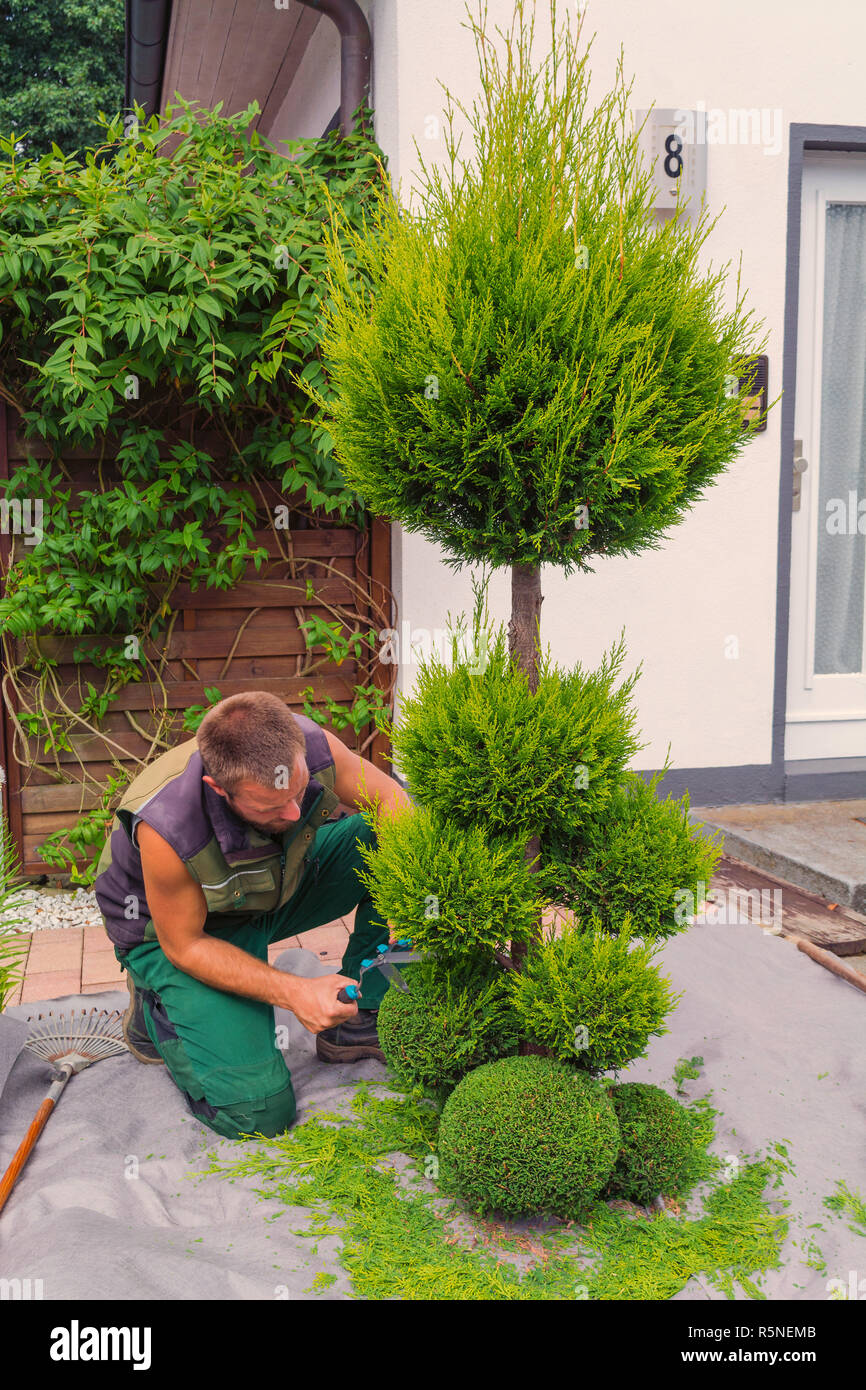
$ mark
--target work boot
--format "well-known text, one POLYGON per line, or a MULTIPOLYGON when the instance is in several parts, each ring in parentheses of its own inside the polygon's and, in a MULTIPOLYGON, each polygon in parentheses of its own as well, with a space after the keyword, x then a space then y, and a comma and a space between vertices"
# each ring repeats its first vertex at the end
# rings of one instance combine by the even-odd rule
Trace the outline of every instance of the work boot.
POLYGON ((329 1063, 350 1062, 373 1057, 384 1063, 386 1059, 379 1043, 377 1028, 378 1009, 370 1010, 359 1010, 357 1016, 316 1034, 316 1050, 319 1060, 329 1063))
POLYGON ((129 1050, 140 1062, 166 1065, 147 1032, 144 1017, 144 1003, 141 993, 136 987, 131 977, 127 971, 127 982, 130 998, 130 1004, 123 1018, 122 1029, 124 1039, 129 1050))

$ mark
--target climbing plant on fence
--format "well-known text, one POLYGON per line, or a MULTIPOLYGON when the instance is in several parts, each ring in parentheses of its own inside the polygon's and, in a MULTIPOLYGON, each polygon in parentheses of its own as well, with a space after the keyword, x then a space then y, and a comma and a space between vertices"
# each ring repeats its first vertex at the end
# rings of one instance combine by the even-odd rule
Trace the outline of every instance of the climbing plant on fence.
MULTIPOLYGON (((168 644, 181 606, 173 596, 206 587, 226 591, 276 559, 295 589, 305 578, 289 543, 291 529, 317 524, 365 528, 365 506, 332 457, 332 441, 299 381, 331 396, 320 358, 320 315, 327 292, 325 236, 339 205, 341 223, 360 230, 370 199, 383 182, 385 156, 367 132, 367 108, 352 136, 290 142, 288 159, 250 130, 258 105, 229 118, 180 101, 159 123, 137 108, 138 128, 125 140, 120 116, 105 123, 105 145, 80 157, 54 152, 32 160, 17 157, 15 131, 0 142, 0 394, 21 418, 27 455, 4 486, 2 528, 11 538, 0 610, 4 663, 3 694, 16 725, 15 757, 24 761, 27 738, 40 740, 59 780, 71 780, 56 753, 73 749, 72 736, 100 733, 117 768, 98 788, 101 805, 43 849, 50 863, 72 865, 76 846, 97 857, 119 791, 169 743, 172 721, 165 681, 168 644), (127 721, 150 742, 149 753, 133 759, 99 728, 125 686, 146 679, 154 690, 155 731, 143 731, 128 709, 127 721), (76 639, 72 658, 82 673, 74 701, 58 682, 56 636, 76 639), (72 458, 92 457, 92 475, 82 487, 72 458), (268 547, 256 542, 256 518, 273 534, 268 547)), ((306 598, 327 611, 301 624, 309 650, 301 677, 349 656, 360 678, 351 707, 305 688, 307 714, 357 731, 380 718, 390 692, 374 680, 375 632, 358 617, 372 607, 369 591, 317 555, 315 565, 357 589, 357 602, 328 602, 306 579, 306 598)), ((183 727, 193 730, 207 705, 188 711, 183 727)), ((79 758, 82 784, 88 787, 87 763, 79 758)), ((205 699, 221 698, 216 680, 205 699)))

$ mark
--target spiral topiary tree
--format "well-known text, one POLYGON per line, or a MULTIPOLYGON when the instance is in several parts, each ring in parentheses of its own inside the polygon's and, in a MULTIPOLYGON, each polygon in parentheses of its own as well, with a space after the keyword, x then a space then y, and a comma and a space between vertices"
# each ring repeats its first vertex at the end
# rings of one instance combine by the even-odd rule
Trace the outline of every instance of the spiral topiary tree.
MULTIPOLYGON (((697 256, 713 225, 705 215, 655 224, 652 173, 642 166, 638 131, 630 131, 621 53, 615 88, 588 113, 589 52, 550 0, 550 53, 533 67, 534 6, 516 0, 512 26, 499 52, 480 17, 469 20, 479 58, 481 95, 469 111, 446 88, 445 163, 428 170, 419 151, 421 208, 400 208, 386 181, 362 231, 348 233, 352 259, 333 235, 328 248, 330 294, 320 341, 333 395, 309 390, 345 475, 371 510, 440 544, 446 564, 509 567, 513 584, 507 659, 500 641, 477 667, 431 663, 423 668, 393 745, 421 810, 387 824, 368 859, 371 891, 381 913, 439 958, 439 987, 463 1002, 436 1011, 383 1001, 380 1020, 401 1068, 425 1084, 436 1071, 465 1096, 480 1068, 492 1067, 520 1111, 521 1057, 490 1058, 490 1000, 470 1008, 461 984, 492 957, 521 979, 510 1000, 523 1035, 519 1051, 543 1050, 542 1065, 586 1088, 591 1072, 625 1065, 644 1048, 672 1002, 645 954, 629 950, 627 937, 668 935, 672 887, 700 867, 709 881, 718 850, 692 835, 683 806, 641 791, 626 765, 636 750, 628 680, 615 690, 624 651, 616 647, 597 672, 555 672, 541 651, 541 565, 585 573, 595 556, 627 555, 655 547, 740 452, 749 438, 743 401, 729 387, 759 350, 739 297, 730 314, 718 305, 725 274, 701 276, 697 256), (540 902, 573 901, 592 937, 544 946, 540 902), (567 1041, 581 1009, 590 1011, 597 1032, 581 1068, 567 1041), (474 159, 460 160, 453 127, 456 105, 474 134, 474 159), (425 1032, 424 1017, 453 1020, 452 1040, 425 1032), (604 855, 606 824, 613 826, 614 857, 604 855)), ((450 1135, 449 1170, 458 1187, 477 1159, 474 1131, 457 1126, 450 1135)), ((522 1189, 521 1208, 548 1196, 543 1145, 531 1161, 540 1169, 522 1189)), ((497 1122, 490 1162, 498 1164, 510 1141, 497 1122)), ((508 1097, 491 1093, 491 1112, 508 1097)))

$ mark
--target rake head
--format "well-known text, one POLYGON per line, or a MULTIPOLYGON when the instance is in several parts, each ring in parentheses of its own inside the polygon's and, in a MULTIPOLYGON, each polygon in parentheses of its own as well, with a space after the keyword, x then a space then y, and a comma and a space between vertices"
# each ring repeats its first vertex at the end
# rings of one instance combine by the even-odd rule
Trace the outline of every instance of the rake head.
POLYGON ((69 1015, 39 1014, 36 1018, 28 1017, 27 1022, 37 1022, 38 1026, 28 1036, 25 1047, 43 1060, 69 1067, 73 1073, 78 1073, 93 1062, 128 1051, 122 1032, 122 1017, 119 1010, 79 1010, 77 1017, 74 1008, 69 1015))

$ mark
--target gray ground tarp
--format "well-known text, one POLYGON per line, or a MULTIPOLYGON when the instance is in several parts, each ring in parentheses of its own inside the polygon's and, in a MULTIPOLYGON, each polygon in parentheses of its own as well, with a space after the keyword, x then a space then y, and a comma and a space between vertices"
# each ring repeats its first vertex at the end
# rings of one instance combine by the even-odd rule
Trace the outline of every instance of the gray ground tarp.
MULTIPOLYGON (((219 1137, 194 1118, 164 1068, 143 1066, 126 1055, 96 1063, 69 1082, 0 1218, 0 1277, 41 1280, 44 1299, 342 1299, 352 1288, 336 1259, 338 1236, 321 1237, 314 1256, 309 1239, 293 1234, 286 1219, 266 1221, 278 1208, 255 1197, 258 1180, 186 1179, 211 1149, 229 1159, 240 1147, 219 1137), (309 1287, 320 1269, 338 1274, 324 1294, 309 1287)), ((791 1227, 781 1270, 768 1273, 760 1286, 770 1299, 828 1299, 831 1279, 841 1280, 850 1296, 866 1297, 866 1240, 821 1204, 839 1179, 866 1196, 866 996, 821 968, 787 942, 746 925, 695 926, 666 944, 661 964, 684 997, 668 1021, 670 1029, 619 1079, 652 1081, 673 1092, 672 1072, 678 1059, 703 1056, 701 1077, 683 1084, 690 1098, 711 1092, 719 1111, 714 1152, 735 1158, 763 1156, 775 1141, 786 1143, 795 1170, 778 1190, 766 1189, 772 1210, 786 1196, 791 1227), (813 1237, 827 1262, 825 1273, 808 1266, 806 1244, 813 1237)), ((289 1028, 288 1053, 301 1119, 313 1108, 345 1109, 353 1081, 385 1081, 385 1069, 373 1059, 346 1066, 323 1065, 316 1059, 314 1039, 292 1016, 278 1010, 276 1020, 289 1028)), ((0 1168, 5 1170, 48 1088, 49 1067, 24 1051, 12 1065, 0 1103, 0 1168)), ((9 1008, 0 1019, 0 1061, 24 1042, 16 1021, 38 1011, 98 1006, 126 1008, 125 992, 9 1008)), ((291 950, 279 957, 278 967, 306 977, 333 971, 307 950, 291 950)), ((677 1298, 718 1299, 724 1295, 694 1278, 677 1298)), ((293 1208, 291 1225, 303 1228, 303 1212, 293 1208)))

